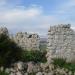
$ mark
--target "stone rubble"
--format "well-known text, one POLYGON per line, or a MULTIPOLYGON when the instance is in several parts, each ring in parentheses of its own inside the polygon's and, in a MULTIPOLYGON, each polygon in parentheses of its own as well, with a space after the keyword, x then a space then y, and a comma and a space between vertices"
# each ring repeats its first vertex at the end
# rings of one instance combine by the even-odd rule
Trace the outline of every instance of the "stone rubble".
POLYGON ((26 66, 26 65, 24 65, 24 62, 18 62, 14 64, 14 67, 8 68, 4 71, 10 74, 9 75, 75 75, 75 71, 74 74, 73 73, 72 71, 70 71, 68 69, 65 69, 65 68, 56 67, 56 69, 53 64, 49 64, 48 66, 47 63, 42 63, 43 67, 41 66, 41 63, 39 63, 39 65, 35 63, 31 62, 26 63, 28 65, 28 63, 33 66, 32 67, 33 67, 37 65, 39 66, 40 65, 40 67, 39 68, 40 70, 39 71, 35 71, 35 68, 34 69, 31 69, 29 71, 27 71, 30 66, 26 66), (26 70, 24 70, 24 67, 27 67, 27 69, 26 70), (21 66, 21 68, 19 68, 19 65, 21 66), (43 67, 45 68, 43 69, 43 67), (16 64, 16 66, 15 65, 16 64), (18 64, 20 64, 18 65, 18 64), (45 65, 45 66, 44 66, 45 65))

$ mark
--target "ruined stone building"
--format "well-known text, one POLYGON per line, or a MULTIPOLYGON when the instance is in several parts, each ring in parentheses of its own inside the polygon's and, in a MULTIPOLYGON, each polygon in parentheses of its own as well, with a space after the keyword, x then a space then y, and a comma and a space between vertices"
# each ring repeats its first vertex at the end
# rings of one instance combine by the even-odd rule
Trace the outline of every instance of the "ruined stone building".
MULTIPOLYGON (((48 31, 48 37, 47 42, 48 40, 47 49, 47 55, 46 55, 49 62, 51 61, 51 58, 58 57, 64 58, 68 60, 66 61, 70 61, 75 60, 75 31, 72 29, 71 28, 70 24, 64 25, 63 24, 59 25, 51 26, 48 31)), ((21 47, 25 50, 30 50, 28 51, 33 50, 41 50, 39 49, 40 43, 40 39, 38 35, 36 34, 30 34, 26 32, 20 32, 15 35, 16 36, 10 37, 13 41, 14 41, 21 47)), ((9 34, 8 31, 8 29, 4 27, 3 29, 1 26, 0 31, 0 35, 1 33, 8 34, 9 34)))
POLYGON ((71 29, 70 24, 64 25, 62 24, 60 25, 55 26, 57 25, 53 26, 51 26, 48 32, 48 41, 47 50, 48 52, 47 53, 48 61, 52 60, 50 58, 57 57, 61 58, 59 57, 67 59, 67 61, 70 61, 75 60, 75 31, 71 29))
POLYGON ((25 50, 39 50, 39 44, 40 46, 39 42, 40 44, 40 39, 38 35, 36 34, 29 34, 26 32, 18 32, 13 38, 14 41, 21 47, 25 50))
POLYGON ((18 32, 15 36, 11 35, 9 35, 8 29, 5 27, 1 27, 0 30, 0 34, 7 34, 10 38, 11 39, 16 43, 18 44, 16 45, 18 45, 25 50, 39 50, 40 40, 39 35, 35 34, 29 34, 26 32, 18 32))

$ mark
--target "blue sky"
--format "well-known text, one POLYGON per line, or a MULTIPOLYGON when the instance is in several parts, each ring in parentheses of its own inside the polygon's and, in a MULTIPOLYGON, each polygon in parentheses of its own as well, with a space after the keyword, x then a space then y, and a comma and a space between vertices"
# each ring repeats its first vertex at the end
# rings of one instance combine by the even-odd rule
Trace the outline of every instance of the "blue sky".
POLYGON ((43 36, 46 36, 49 28, 50 26, 51 24, 51 26, 54 25, 62 24, 66 24, 70 23, 73 29, 75 29, 75 0, 0 0, 0 26, 4 26, 8 28, 11 33, 13 33, 21 31, 25 32, 25 31, 33 33, 37 33, 43 36))

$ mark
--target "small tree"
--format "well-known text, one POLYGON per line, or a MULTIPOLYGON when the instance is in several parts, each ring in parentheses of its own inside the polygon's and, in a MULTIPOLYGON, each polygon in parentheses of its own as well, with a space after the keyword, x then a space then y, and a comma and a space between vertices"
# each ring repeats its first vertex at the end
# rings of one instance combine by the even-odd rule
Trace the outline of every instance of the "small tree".
POLYGON ((21 56, 21 52, 22 52, 21 48, 17 46, 17 44, 13 41, 5 34, 1 34, 0 37, 0 66, 2 66, 6 67, 11 65, 11 63, 12 63, 19 60, 21 56))

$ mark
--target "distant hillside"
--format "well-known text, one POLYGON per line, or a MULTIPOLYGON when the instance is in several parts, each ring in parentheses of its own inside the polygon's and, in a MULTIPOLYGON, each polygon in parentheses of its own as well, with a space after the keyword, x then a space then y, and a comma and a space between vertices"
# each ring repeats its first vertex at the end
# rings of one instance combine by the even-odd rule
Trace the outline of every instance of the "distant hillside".
POLYGON ((47 38, 40 38, 40 50, 46 50, 47 46, 47 38))
POLYGON ((40 38, 40 43, 47 43, 47 38, 40 38))

